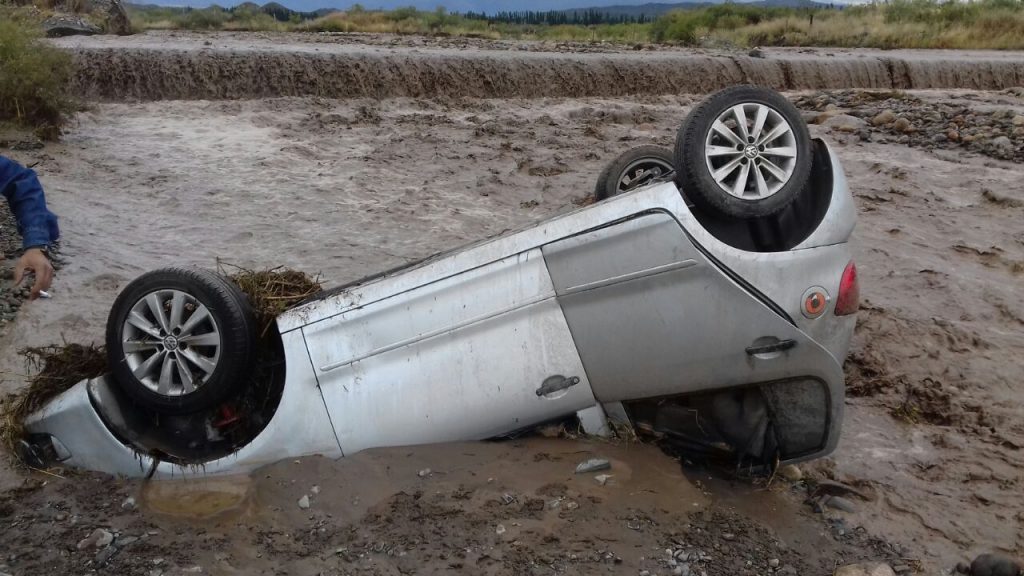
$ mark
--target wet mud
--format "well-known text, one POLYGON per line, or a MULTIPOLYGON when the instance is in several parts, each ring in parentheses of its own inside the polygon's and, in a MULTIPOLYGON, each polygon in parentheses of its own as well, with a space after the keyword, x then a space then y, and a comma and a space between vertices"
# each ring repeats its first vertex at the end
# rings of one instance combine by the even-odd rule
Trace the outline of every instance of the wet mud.
POLYGON ((741 52, 671 49, 635 50, 567 44, 435 40, 387 41, 389 37, 312 34, 258 34, 153 32, 129 37, 74 37, 54 41, 73 53, 75 92, 89 99, 227 99, 311 96, 336 98, 433 97, 511 98, 569 97, 704 93, 744 82, 786 90, 841 88, 950 88, 999 89, 1024 85, 1024 55, 1008 52, 833 50, 768 49, 766 57, 752 58, 741 52))

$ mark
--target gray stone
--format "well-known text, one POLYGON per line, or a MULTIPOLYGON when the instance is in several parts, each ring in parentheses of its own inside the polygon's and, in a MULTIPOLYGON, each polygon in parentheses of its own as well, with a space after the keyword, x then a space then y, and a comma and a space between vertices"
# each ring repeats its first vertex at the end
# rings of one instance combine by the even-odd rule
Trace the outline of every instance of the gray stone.
POLYGON ((1015 115, 1012 120, 1012 124, 1015 126, 1024 126, 1024 115, 1015 115))
POLYGON ((593 479, 601 485, 606 485, 608 481, 612 476, 607 474, 600 474, 596 476, 593 479))
POLYGON ((117 539, 116 544, 120 548, 124 548, 133 544, 140 539, 137 537, 130 536, 117 539))
POLYGON ((826 505, 831 508, 850 513, 855 512, 856 508, 854 504, 848 499, 838 496, 832 496, 826 501, 826 505))
POLYGON ((780 560, 777 558, 773 558, 768 561, 768 563, 769 567, 774 568, 778 568, 780 564, 780 560))
POLYGON ((308 495, 303 495, 298 501, 298 507, 301 509, 308 509, 310 506, 310 500, 308 495))
POLYGON ((42 24, 43 30, 48 37, 61 37, 79 35, 93 35, 101 33, 102 29, 92 24, 79 16, 63 14, 57 14, 46 19, 42 24))
POLYGON ((857 132, 868 126, 866 121, 857 117, 845 114, 837 114, 824 120, 822 125, 831 129, 846 132, 857 132))
POLYGON ((576 467, 575 472, 577 474, 593 472, 609 469, 611 467, 610 463, 607 459, 599 458, 593 458, 581 463, 576 467))
POLYGON ((77 544, 77 550, 83 550, 90 547, 102 548, 107 546, 113 542, 114 538, 113 534, 108 531, 101 528, 97 528, 88 536, 77 544))
POLYGON ((136 501, 134 497, 128 497, 122 502, 121 507, 123 509, 130 510, 134 510, 136 507, 136 501))
POLYGON ((95 562, 99 565, 105 565, 113 555, 117 553, 118 549, 113 546, 108 546, 97 554, 95 558, 95 562))
POLYGON ((765 58, 765 53, 760 47, 756 47, 751 49, 748 53, 749 56, 753 58, 765 58))
POLYGON ((430 468, 427 468, 420 470, 417 474, 420 478, 422 478, 430 476, 432 472, 430 468))
POLYGON ((1001 153, 1012 154, 1014 149, 1012 141, 1006 136, 998 136, 992 140, 990 144, 992 148, 1001 153))

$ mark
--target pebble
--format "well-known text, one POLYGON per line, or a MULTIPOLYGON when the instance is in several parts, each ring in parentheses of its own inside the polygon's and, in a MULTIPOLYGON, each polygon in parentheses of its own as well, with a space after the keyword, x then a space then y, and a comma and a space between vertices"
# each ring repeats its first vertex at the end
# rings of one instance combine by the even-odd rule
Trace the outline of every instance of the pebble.
POLYGON ((759 47, 755 47, 748 52, 748 56, 755 58, 764 58, 765 54, 763 50, 759 47))
POLYGON ((780 560, 777 558, 773 558, 768 561, 768 563, 769 567, 774 568, 778 568, 780 565, 780 560))
POLYGON ((727 541, 731 541, 735 539, 735 534, 731 533, 722 533, 722 538, 727 541))
POLYGON ((113 555, 117 553, 118 549, 113 546, 108 546, 97 554, 95 558, 95 562, 99 565, 104 565, 113 555))
POLYGON ((314 495, 318 495, 320 492, 320 487, 317 485, 315 485, 311 487, 310 492, 314 495))
POLYGON ((856 512, 856 508, 852 501, 849 500, 840 496, 832 496, 826 501, 826 505, 831 508, 850 513, 856 512))
POLYGON ((779 474, 784 478, 792 482, 797 482, 803 480, 803 473, 798 466, 790 464, 782 466, 779 470, 779 474))
POLYGON ((121 507, 123 509, 130 510, 134 510, 136 507, 136 501, 134 497, 128 497, 122 502, 121 507))
POLYGON ((422 478, 430 476, 432 472, 430 468, 427 468, 420 470, 417 474, 420 478, 422 478))
POLYGON ((119 538, 117 541, 117 547, 122 548, 129 546, 140 539, 137 537, 129 536, 127 537, 119 538))
POLYGON ((1024 115, 1017 115, 1013 117, 1012 121, 1012 125, 1017 126, 1024 126, 1024 115))
POLYGON ((498 536, 505 534, 506 531, 506 527, 502 524, 498 524, 496 527, 495 532, 498 536))
POLYGON ((301 509, 308 509, 310 506, 310 500, 308 495, 303 495, 298 501, 298 507, 301 509))
POLYGON ((1012 156, 1014 149, 1012 141, 1006 136, 998 136, 992 140, 991 145, 995 150, 1006 155, 1012 156))
POLYGON ((77 550, 83 550, 90 547, 102 548, 107 546, 112 543, 114 538, 112 533, 101 528, 97 528, 87 537, 79 542, 77 545, 77 550))
POLYGON ((584 461, 578 464, 575 470, 576 474, 586 473, 609 469, 611 467, 610 463, 607 459, 599 458, 595 458, 584 461))
POLYGON ((604 486, 612 476, 607 474, 600 474, 594 477, 593 479, 601 485, 604 486))

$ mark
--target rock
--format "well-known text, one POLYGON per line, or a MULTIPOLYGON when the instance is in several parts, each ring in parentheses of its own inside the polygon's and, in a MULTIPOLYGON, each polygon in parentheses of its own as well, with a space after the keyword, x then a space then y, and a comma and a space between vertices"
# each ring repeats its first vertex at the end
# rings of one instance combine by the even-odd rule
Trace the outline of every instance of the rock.
POLYGON ((909 143, 910 139, 910 137, 906 135, 901 135, 897 140, 897 142, 901 144, 905 144, 909 143))
POLYGON ((101 566, 107 563, 107 562, 112 556, 118 552, 118 548, 111 546, 107 546, 96 555, 95 560, 96 564, 101 565, 101 566))
POLYGON ((1019 126, 1021 127, 1016 127, 1012 130, 1011 135, 1016 138, 1024 138, 1024 126, 1019 126))
POLYGON ((139 540, 139 538, 130 536, 128 537, 119 538, 116 543, 119 548, 124 548, 133 544, 139 540))
POLYGON ((1024 115, 1017 115, 1013 117, 1012 121, 1012 125, 1017 126, 1024 126, 1024 115))
POLYGON ((958 131, 951 129, 946 133, 946 137, 948 141, 954 142, 958 142, 960 139, 960 135, 958 131))
POLYGON ((310 500, 308 495, 303 495, 298 501, 298 505, 300 509, 308 509, 310 506, 310 500))
POLYGON ((320 487, 317 485, 313 485, 310 490, 311 494, 316 495, 320 494, 320 487))
POLYGON ((933 142, 938 144, 945 143, 948 139, 947 135, 946 134, 938 133, 940 134, 935 134, 932 138, 933 142))
POLYGON ((782 466, 779 470, 779 474, 784 478, 792 482, 797 482, 803 479, 802 471, 796 465, 790 464, 782 466))
POLYGON ((91 7, 91 12, 94 16, 102 19, 103 23, 103 30, 107 34, 127 35, 133 33, 130 22, 121 0, 88 0, 91 7))
POLYGON ((426 468, 421 470, 417 473, 418 477, 422 478, 430 476, 432 472, 430 468, 426 468))
POLYGON ((731 541, 735 539, 735 534, 726 532, 728 533, 722 533, 722 538, 727 541, 731 541))
POLYGON ((606 474, 600 474, 596 476, 595 475, 594 480, 603 486, 607 484, 608 480, 613 476, 606 474))
POLYGON ((102 29, 90 23, 82 17, 74 15, 59 14, 47 18, 42 24, 43 30, 48 37, 62 37, 78 35, 93 35, 102 33, 102 29))
POLYGON ((777 558, 773 558, 768 561, 768 563, 769 567, 774 568, 778 568, 780 565, 780 560, 777 558))
POLYGON ((748 56, 755 58, 764 58, 765 54, 763 50, 759 47, 754 47, 748 52, 748 56))
POLYGON ((797 571, 794 567, 787 565, 780 567, 776 574, 788 576, 795 576, 799 573, 797 571))
POLYGON ((496 527, 495 532, 498 536, 505 534, 506 530, 505 526, 503 524, 499 524, 496 527))
POLYGON ((854 504, 849 500, 840 496, 832 496, 826 501, 826 505, 831 508, 850 513, 855 512, 856 508, 854 504))
POLYGON ((136 501, 134 497, 128 497, 122 502, 121 507, 123 509, 130 510, 134 510, 136 507, 136 501))
POLYGON ((1011 156, 1015 150, 1012 142, 1007 136, 998 136, 991 141, 990 145, 994 151, 1002 155, 1011 156))
POLYGON ((844 566, 839 568, 834 572, 833 576, 896 576, 891 567, 886 564, 869 562, 844 566))
POLYGON ((1024 571, 1024 567, 1018 562, 1006 556, 998 554, 982 554, 975 558, 971 563, 970 572, 971 576, 1018 576, 1024 571))
POLYGON ((880 126, 892 123, 896 120, 895 114, 890 110, 885 110, 872 118, 871 123, 875 126, 880 126))
POLYGON ((857 132, 868 126, 865 120, 846 114, 838 113, 822 122, 825 127, 844 132, 857 132))
POLYGON ((611 467, 610 463, 607 459, 599 458, 593 458, 595 459, 590 459, 581 463, 576 467, 575 472, 577 474, 593 472, 609 469, 611 467))
POLYGON ((901 117, 897 118, 893 124, 893 128, 899 132, 908 133, 915 131, 914 126, 905 118, 901 117))
POLYGON ((909 565, 897 565, 893 566, 893 570, 898 574, 904 574, 911 573, 912 569, 909 565))
POLYGON ((90 547, 102 548, 111 544, 114 539, 113 534, 108 531, 101 528, 97 528, 87 537, 79 542, 77 545, 77 550, 83 550, 90 547))

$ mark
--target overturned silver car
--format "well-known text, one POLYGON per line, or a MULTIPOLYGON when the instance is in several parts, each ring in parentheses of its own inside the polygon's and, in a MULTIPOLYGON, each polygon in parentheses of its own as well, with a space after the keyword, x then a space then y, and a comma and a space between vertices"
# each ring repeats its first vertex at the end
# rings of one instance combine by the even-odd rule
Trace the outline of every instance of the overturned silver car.
POLYGON ((797 111, 777 93, 753 87, 736 87, 714 95, 692 111, 681 129, 672 158, 645 164, 643 155, 614 163, 598 184, 601 201, 517 231, 324 292, 279 316, 267 335, 258 331, 244 295, 226 279, 209 271, 173 268, 147 273, 127 286, 113 306, 106 336, 112 374, 75 385, 25 421, 33 454, 67 465, 131 476, 215 474, 246 471, 285 458, 316 454, 339 458, 367 448, 495 438, 577 415, 586 431, 605 434, 611 420, 688 449, 766 465, 817 458, 835 449, 842 420, 844 385, 842 366, 853 331, 858 300, 856 273, 847 244, 855 224, 855 209, 839 162, 823 141, 811 139, 797 111))

